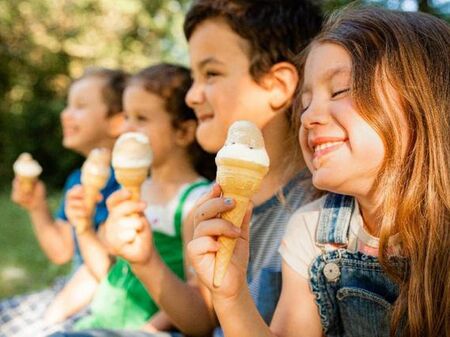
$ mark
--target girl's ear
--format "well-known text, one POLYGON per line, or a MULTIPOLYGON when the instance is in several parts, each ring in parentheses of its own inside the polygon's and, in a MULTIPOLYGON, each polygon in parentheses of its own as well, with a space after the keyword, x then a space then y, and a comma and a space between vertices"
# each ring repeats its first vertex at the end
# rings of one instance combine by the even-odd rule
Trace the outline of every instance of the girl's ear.
POLYGON ((125 117, 123 111, 112 116, 108 117, 109 128, 108 132, 111 137, 116 138, 120 136, 123 132, 124 131, 125 117))
POLYGON ((191 119, 179 123, 179 124, 176 129, 175 134, 175 143, 180 146, 185 147, 189 146, 190 144, 194 142, 195 138, 196 131, 197 125, 197 121, 193 119, 191 119))
POLYGON ((299 79, 297 70, 295 66, 287 61, 274 64, 267 74, 263 76, 262 84, 266 89, 270 91, 269 103, 271 108, 275 111, 284 111, 291 103, 297 87, 299 79))

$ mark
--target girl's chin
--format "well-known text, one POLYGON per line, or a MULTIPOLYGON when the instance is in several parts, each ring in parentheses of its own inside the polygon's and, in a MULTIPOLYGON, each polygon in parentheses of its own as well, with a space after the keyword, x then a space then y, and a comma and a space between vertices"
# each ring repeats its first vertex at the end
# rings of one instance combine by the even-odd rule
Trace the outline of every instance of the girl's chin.
POLYGON ((330 174, 324 174, 324 172, 319 172, 315 171, 317 172, 313 172, 313 175, 312 180, 313 184, 317 189, 335 193, 340 193, 337 182, 332 180, 330 176, 330 174))

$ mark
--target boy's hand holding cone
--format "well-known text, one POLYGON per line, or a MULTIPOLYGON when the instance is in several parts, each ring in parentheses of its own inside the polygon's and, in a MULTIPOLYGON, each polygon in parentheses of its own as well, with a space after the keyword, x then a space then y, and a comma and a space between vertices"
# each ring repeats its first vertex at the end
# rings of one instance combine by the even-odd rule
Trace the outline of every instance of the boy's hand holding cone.
POLYGON ((91 224, 92 218, 94 214, 100 191, 105 187, 110 175, 110 167, 111 155, 109 150, 104 148, 97 148, 92 150, 83 165, 81 171, 81 181, 84 191, 84 198, 87 216, 86 220, 75 225, 78 233, 84 232, 91 224))
MULTIPOLYGON (((230 221, 235 227, 241 227, 250 200, 254 193, 258 190, 262 180, 267 173, 269 168, 269 158, 265 149, 264 142, 261 132, 253 123, 246 121, 237 121, 229 128, 226 143, 216 156, 217 171, 217 175, 216 179, 222 190, 224 198, 232 198, 235 202, 235 207, 231 210, 221 214, 221 218, 230 221)), ((213 285, 219 287, 223 279, 235 247, 236 239, 220 236, 219 241, 221 246, 216 254, 213 285)))

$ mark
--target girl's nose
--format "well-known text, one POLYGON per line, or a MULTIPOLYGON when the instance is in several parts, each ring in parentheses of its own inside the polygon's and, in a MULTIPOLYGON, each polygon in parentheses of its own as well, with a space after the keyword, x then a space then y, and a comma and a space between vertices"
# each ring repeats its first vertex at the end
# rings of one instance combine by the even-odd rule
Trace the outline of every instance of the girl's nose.
POLYGON ((137 127, 136 127, 135 123, 132 122, 128 120, 124 122, 123 127, 123 131, 126 132, 135 132, 137 131, 137 127))
POLYGON ((195 82, 197 81, 194 81, 191 86, 186 95, 185 100, 186 104, 191 108, 193 108, 197 105, 203 102, 203 85, 201 84, 195 82))
POLYGON ((311 102, 308 108, 302 113, 301 118, 301 122, 304 128, 309 129, 314 127, 314 126, 326 124, 330 118, 325 106, 317 102, 311 102))

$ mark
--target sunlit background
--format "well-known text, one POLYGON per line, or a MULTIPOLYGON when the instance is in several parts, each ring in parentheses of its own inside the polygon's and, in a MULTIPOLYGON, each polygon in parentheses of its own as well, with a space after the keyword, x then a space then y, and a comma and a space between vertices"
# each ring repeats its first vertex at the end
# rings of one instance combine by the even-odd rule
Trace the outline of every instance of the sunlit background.
MULTIPOLYGON (((51 206, 56 207, 64 179, 70 170, 80 164, 81 158, 63 149, 61 145, 59 118, 71 79, 80 75, 87 66, 120 67, 131 72, 160 61, 167 61, 188 64, 186 45, 182 31, 183 16, 189 6, 189 0, 38 0, 0 0, 0 257, 0 298, 28 290, 40 288, 46 285, 56 276, 65 273, 67 268, 54 266, 49 263, 38 247, 26 213, 9 201, 10 185, 13 161, 23 151, 31 152, 44 168, 43 179, 50 188, 51 206)), ((450 20, 450 0, 373 0, 368 2, 392 9, 411 11, 421 10, 450 20)), ((348 4, 350 0, 329 0, 320 2, 326 11, 348 4)))

